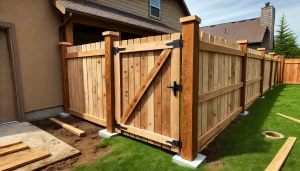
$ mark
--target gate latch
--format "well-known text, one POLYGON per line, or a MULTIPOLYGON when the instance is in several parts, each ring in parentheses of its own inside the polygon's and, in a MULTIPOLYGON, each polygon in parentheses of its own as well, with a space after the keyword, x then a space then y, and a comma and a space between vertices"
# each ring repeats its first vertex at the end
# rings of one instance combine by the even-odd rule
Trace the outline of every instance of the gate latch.
POLYGON ((174 80, 173 86, 167 86, 167 88, 172 88, 173 90, 173 95, 176 96, 176 93, 177 91, 180 92, 182 91, 182 85, 181 84, 177 84, 176 80, 175 82, 174 80))
POLYGON ((182 142, 181 141, 177 141, 173 140, 174 141, 165 141, 170 144, 174 147, 178 147, 181 148, 182 146, 182 142))
POLYGON ((115 55, 121 51, 127 50, 125 49, 127 48, 123 48, 115 47, 113 48, 114 54, 115 55))
POLYGON ((127 130, 127 128, 120 125, 122 124, 118 124, 116 120, 115 119, 115 128, 117 128, 121 130, 127 130))

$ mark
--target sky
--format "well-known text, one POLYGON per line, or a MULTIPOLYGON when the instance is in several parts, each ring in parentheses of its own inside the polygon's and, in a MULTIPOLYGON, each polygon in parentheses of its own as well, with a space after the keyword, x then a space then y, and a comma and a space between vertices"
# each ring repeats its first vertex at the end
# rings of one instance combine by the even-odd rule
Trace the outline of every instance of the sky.
MULTIPOLYGON (((212 25, 229 22, 243 20, 247 19, 260 17, 260 12, 262 7, 264 7, 266 2, 270 2, 270 5, 274 5, 276 12, 275 25, 279 24, 280 19, 283 13, 285 14, 289 26, 298 37, 297 40, 298 44, 300 44, 300 0, 185 0, 186 3, 192 15, 196 15, 201 18, 201 22, 200 26, 205 26, 212 25)), ((279 27, 275 26, 275 31, 279 27)))

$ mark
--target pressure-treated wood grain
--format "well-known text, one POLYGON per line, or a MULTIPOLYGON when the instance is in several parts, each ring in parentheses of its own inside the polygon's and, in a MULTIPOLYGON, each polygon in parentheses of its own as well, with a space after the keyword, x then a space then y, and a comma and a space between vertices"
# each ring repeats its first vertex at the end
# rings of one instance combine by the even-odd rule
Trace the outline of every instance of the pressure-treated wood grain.
POLYGON ((22 143, 22 141, 11 141, 13 142, 1 143, 0 145, 0 149, 3 148, 11 146, 22 143))
POLYGON ((284 63, 282 69, 283 67, 283 83, 294 84, 300 84, 300 59, 296 59, 298 58, 294 59, 284 59, 284 63))
POLYGON ((0 156, 2 156, 12 153, 24 150, 29 149, 29 146, 24 143, 19 143, 21 144, 16 144, 8 147, 2 148, 0 150, 0 156))
POLYGON ((285 143, 281 148, 277 154, 265 170, 266 171, 279 171, 281 168, 284 162, 288 156, 296 140, 296 137, 289 137, 285 143))
POLYGON ((79 136, 83 136, 85 135, 85 131, 83 131, 70 125, 60 121, 54 118, 49 118, 49 120, 57 124, 73 133, 79 136))

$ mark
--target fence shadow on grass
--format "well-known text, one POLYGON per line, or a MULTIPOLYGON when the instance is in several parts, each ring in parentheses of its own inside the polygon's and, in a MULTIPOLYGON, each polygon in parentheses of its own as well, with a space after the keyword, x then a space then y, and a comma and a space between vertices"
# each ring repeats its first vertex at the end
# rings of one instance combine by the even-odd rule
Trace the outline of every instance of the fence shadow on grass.
POLYGON ((207 156, 207 163, 212 162, 220 159, 225 156, 233 156, 245 154, 258 153, 268 153, 271 143, 264 141, 264 137, 262 135, 262 127, 265 121, 269 115, 274 104, 282 91, 287 85, 277 85, 273 90, 269 90, 265 95, 265 99, 259 99, 248 109, 250 113, 246 116, 240 116, 219 135, 207 148, 202 151, 203 154, 207 156))

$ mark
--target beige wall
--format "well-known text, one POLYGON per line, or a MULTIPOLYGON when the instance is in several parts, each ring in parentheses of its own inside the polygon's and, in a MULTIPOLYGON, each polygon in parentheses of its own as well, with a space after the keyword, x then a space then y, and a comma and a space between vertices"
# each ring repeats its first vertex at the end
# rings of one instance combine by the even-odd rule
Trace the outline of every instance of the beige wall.
POLYGON ((60 55, 58 43, 59 41, 58 34, 58 27, 61 22, 60 15, 57 9, 51 4, 49 0, 0 0, 0 22, 6 22, 15 24, 18 50, 19 54, 20 66, 23 89, 25 112, 62 105, 62 92, 61 69, 60 55))
MULTIPOLYGON (((123 11, 127 11, 128 12, 142 17, 149 18, 149 0, 117 0, 119 1, 113 0, 92 0, 101 4, 112 7, 112 8, 116 8, 123 11)), ((161 0, 161 20, 155 20, 161 22, 179 31, 180 31, 182 26, 179 21, 180 18, 185 16, 184 12, 181 7, 178 0, 161 0)))

